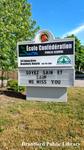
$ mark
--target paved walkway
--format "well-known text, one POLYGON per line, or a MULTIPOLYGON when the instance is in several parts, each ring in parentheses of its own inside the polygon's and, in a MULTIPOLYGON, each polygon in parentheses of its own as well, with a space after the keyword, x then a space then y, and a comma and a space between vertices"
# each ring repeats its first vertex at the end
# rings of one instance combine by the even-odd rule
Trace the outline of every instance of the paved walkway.
POLYGON ((84 80, 75 80, 75 87, 84 87, 84 80))

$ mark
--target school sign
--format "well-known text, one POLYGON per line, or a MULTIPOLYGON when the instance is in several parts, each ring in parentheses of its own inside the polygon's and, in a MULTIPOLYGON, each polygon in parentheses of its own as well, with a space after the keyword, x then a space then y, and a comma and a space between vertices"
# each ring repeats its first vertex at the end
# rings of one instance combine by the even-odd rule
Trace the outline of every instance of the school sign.
POLYGON ((74 68, 75 64, 74 57, 74 53, 75 49, 74 44, 74 39, 55 39, 52 33, 44 30, 37 33, 35 40, 34 39, 31 43, 30 41, 20 42, 17 44, 18 64, 18 82, 20 86, 26 86, 27 88, 27 99, 34 100, 40 100, 59 101, 66 101, 67 99, 67 87, 74 86, 74 68))

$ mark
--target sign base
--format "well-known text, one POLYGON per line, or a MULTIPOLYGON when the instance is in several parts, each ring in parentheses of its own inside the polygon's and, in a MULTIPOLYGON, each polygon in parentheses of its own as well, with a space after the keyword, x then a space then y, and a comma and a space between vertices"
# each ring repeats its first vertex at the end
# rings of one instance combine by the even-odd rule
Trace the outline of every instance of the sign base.
POLYGON ((26 100, 30 100, 33 101, 33 100, 40 101, 47 101, 51 102, 49 101, 58 102, 67 102, 67 88, 65 87, 58 87, 60 88, 54 87, 46 87, 48 88, 44 87, 27 87, 26 100))

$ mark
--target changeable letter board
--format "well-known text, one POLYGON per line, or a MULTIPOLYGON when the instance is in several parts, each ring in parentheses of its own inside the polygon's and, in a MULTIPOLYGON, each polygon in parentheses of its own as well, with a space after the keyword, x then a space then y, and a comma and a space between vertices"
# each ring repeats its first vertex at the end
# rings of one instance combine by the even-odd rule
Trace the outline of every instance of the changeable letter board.
POLYGON ((74 85, 74 69, 67 69, 59 68, 61 69, 57 68, 59 69, 55 68, 43 68, 37 69, 39 68, 35 69, 23 68, 21 70, 20 68, 18 73, 19 79, 19 85, 21 86, 36 87, 34 86, 39 87, 69 87, 74 85))

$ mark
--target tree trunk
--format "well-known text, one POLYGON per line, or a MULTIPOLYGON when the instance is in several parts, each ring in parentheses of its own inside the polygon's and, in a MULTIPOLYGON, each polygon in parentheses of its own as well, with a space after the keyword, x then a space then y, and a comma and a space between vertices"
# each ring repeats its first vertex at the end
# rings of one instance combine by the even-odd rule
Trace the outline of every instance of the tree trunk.
POLYGON ((77 70, 81 71, 81 68, 79 64, 79 69, 77 70))
POLYGON ((4 75, 4 71, 2 67, 1 76, 1 87, 3 87, 3 82, 4 78, 3 80, 4 75))

